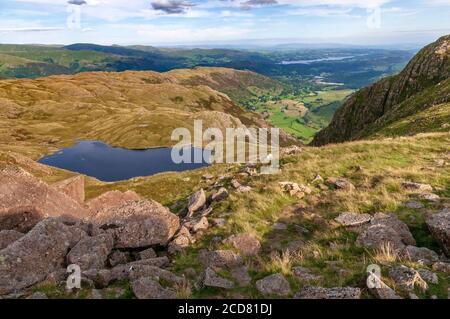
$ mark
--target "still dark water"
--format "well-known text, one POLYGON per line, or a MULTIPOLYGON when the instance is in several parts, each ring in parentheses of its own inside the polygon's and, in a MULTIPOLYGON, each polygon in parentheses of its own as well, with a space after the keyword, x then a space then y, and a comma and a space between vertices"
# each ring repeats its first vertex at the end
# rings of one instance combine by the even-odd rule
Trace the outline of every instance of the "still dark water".
MULTIPOLYGON (((42 158, 39 162, 51 166, 64 169, 97 178, 102 181, 109 182, 119 181, 141 176, 148 176, 163 172, 171 171, 176 172, 186 171, 208 166, 209 164, 210 153, 207 154, 206 162, 196 164, 192 163, 185 163, 177 164, 173 162, 171 156, 172 148, 160 148, 141 150, 132 150, 112 147, 104 143, 97 141, 80 141, 72 147, 63 149, 57 153, 42 158)), ((192 160, 195 152, 201 153, 204 150, 187 147, 184 151, 190 152, 192 160)))

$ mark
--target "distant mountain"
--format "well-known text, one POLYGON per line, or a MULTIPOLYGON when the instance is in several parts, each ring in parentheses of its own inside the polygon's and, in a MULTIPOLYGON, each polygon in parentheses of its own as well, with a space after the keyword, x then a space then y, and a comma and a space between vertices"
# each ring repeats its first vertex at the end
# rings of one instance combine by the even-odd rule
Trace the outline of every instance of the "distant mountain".
POLYGON ((380 81, 353 94, 343 106, 337 110, 330 125, 316 135, 312 144, 317 146, 332 143, 336 143, 380 135, 388 135, 392 136, 439 130, 448 130, 447 126, 450 120, 450 35, 441 38, 420 51, 400 74, 385 78, 380 81), (430 113, 431 108, 434 112, 430 113))

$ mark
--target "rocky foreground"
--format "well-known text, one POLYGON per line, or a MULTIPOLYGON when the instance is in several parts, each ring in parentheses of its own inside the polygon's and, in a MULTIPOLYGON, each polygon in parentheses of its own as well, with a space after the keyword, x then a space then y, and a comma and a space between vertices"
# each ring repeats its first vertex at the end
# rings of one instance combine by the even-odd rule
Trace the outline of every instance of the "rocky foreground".
MULTIPOLYGON (((261 239, 250 233, 236 233, 226 238, 209 238, 210 242, 220 241, 225 249, 214 249, 214 244, 198 251, 197 257, 202 271, 187 267, 181 271, 173 269, 173 262, 192 246, 203 240, 207 231, 227 225, 227 215, 219 218, 213 215, 215 204, 228 201, 231 194, 249 195, 255 190, 241 181, 259 177, 257 169, 246 165, 235 175, 218 177, 208 174, 202 177, 211 185, 207 191, 200 189, 184 200, 174 213, 168 208, 152 200, 144 200, 135 192, 110 191, 85 202, 84 178, 79 176, 50 185, 42 181, 20 168, 9 166, 0 171, 0 297, 5 298, 48 298, 41 288, 50 286, 65 290, 68 265, 77 264, 82 270, 82 288, 66 292, 66 297, 77 298, 188 298, 193 290, 199 291, 211 289, 216 291, 253 287, 257 297, 315 299, 357 299, 367 296, 384 299, 404 298, 404 292, 409 292, 409 298, 417 298, 416 289, 425 291, 438 284, 442 274, 450 274, 450 207, 446 200, 433 193, 434 189, 431 185, 405 181, 400 186, 406 191, 413 191, 419 200, 406 203, 412 209, 422 209, 424 201, 438 204, 439 210, 426 215, 426 223, 428 230, 447 256, 418 245, 408 226, 395 215, 388 212, 369 214, 343 212, 331 222, 338 229, 345 229, 357 235, 355 246, 378 255, 377 260, 399 259, 403 263, 387 267, 381 286, 367 288, 364 282, 356 286, 323 287, 319 285, 324 275, 305 267, 287 265, 287 271, 268 273, 254 281, 248 268, 264 254, 261 239), (291 273, 303 284, 299 287, 286 277, 285 272, 291 273)), ((313 197, 317 190, 325 192, 354 192, 357 187, 345 177, 332 177, 325 179, 318 175, 307 185, 287 181, 278 183, 279 190, 297 201, 313 197)), ((306 242, 291 240, 281 256, 299 253, 306 246, 306 242)), ((274 231, 284 231, 293 226, 279 221, 271 226, 274 231)), ((313 215, 313 223, 330 225, 330 221, 313 215)), ((284 152, 289 156, 298 154, 302 150, 295 148, 284 152)), ((311 231, 295 224, 295 231, 306 234, 311 231)), ((292 209, 302 209, 297 203, 292 209)))

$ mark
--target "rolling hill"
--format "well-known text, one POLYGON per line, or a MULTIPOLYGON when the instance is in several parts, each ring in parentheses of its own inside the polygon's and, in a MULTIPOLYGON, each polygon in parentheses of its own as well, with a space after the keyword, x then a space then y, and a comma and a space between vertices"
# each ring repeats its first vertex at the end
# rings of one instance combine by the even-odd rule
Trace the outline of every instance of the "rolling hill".
MULTIPOLYGON (((133 72, 113 73, 99 72, 31 79, 4 80, 0 82, 0 102, 2 106, 0 113, 0 149, 18 151, 25 150, 28 155, 35 157, 62 145, 71 145, 77 139, 99 139, 111 145, 137 149, 153 147, 168 146, 175 144, 171 139, 172 130, 179 127, 192 128, 194 119, 203 119, 205 127, 221 128, 247 126, 263 127, 267 125, 258 114, 245 111, 234 103, 227 95, 211 88, 222 86, 241 95, 250 93, 246 84, 257 89, 262 76, 249 72, 224 69, 195 69, 165 73, 147 72, 133 72)), ((267 85, 263 80, 262 90, 267 85)), ((265 79, 269 84, 273 80, 265 79)))

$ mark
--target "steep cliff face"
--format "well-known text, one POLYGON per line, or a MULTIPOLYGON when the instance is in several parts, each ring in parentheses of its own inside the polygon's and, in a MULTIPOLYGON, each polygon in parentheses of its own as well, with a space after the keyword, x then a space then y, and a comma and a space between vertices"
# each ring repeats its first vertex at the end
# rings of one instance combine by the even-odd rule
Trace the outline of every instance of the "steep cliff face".
POLYGON ((389 124, 438 104, 442 104, 450 101, 450 91, 447 83, 450 76, 450 34, 429 45, 420 51, 400 74, 380 80, 380 81, 353 94, 342 107, 338 109, 330 125, 316 135, 312 143, 316 146, 358 139, 369 136, 389 124))

